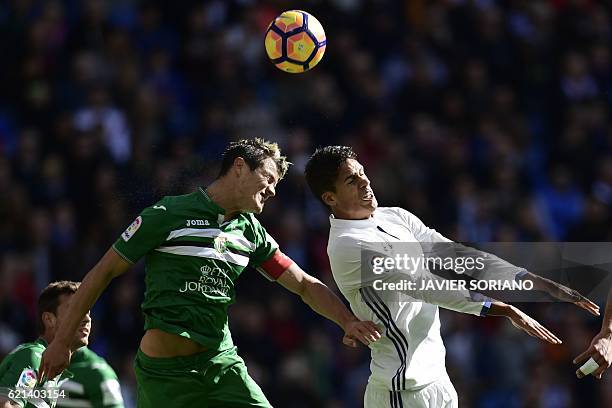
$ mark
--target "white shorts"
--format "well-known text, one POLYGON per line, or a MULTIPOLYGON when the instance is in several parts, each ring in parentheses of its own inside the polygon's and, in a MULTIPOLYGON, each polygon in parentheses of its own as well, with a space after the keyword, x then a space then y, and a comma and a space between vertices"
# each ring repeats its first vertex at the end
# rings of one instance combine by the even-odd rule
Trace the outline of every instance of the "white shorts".
POLYGON ((445 376, 417 391, 401 391, 395 392, 385 389, 376 387, 369 384, 367 385, 364 397, 364 408, 458 408, 458 395, 448 376, 445 376))

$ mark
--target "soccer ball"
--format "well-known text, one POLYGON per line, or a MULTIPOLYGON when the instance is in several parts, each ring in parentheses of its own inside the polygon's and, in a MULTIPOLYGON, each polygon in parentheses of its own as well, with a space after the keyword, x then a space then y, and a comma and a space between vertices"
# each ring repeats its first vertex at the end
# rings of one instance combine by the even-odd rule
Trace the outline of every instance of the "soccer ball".
POLYGON ((290 10, 282 13, 269 25, 265 37, 265 46, 268 57, 277 68, 290 73, 302 73, 312 68, 322 59, 326 46, 326 39, 324 29, 318 20, 309 13, 299 10, 290 10))

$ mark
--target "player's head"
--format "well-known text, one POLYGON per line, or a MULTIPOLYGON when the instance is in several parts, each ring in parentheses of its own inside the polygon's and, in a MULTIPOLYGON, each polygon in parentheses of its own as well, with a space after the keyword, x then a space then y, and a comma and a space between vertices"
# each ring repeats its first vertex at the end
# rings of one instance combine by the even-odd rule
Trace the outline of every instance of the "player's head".
POLYGON ((230 143, 223 154, 219 178, 229 179, 231 185, 234 190, 233 195, 236 204, 242 211, 260 213, 263 209, 265 201, 275 195, 275 188, 278 182, 284 177, 290 164, 282 154, 277 144, 258 138, 245 139, 230 143))
MULTIPOLYGON (((38 299, 38 324, 39 334, 49 342, 53 340, 60 323, 68 313, 72 297, 79 287, 79 283, 70 281, 57 281, 49 284, 41 293, 38 299)), ((76 349, 88 344, 91 327, 91 322, 90 313, 88 312, 82 321, 77 331, 73 340, 72 349, 76 349)))
POLYGON ((327 146, 316 150, 307 163, 305 171, 306 180, 312 192, 337 218, 348 219, 364 219, 370 217, 377 206, 377 201, 371 188, 369 180, 365 174, 363 167, 357 160, 357 156, 351 148, 346 146, 327 146))

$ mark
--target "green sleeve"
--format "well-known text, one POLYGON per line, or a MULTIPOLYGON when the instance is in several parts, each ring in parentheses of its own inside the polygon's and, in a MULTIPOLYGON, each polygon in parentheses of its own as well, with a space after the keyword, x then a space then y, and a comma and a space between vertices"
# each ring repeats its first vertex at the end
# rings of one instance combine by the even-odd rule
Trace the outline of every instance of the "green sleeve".
POLYGON ((268 233, 263 226, 259 223, 255 217, 252 217, 253 221, 256 248, 250 259, 249 266, 256 268, 273 255, 279 247, 277 243, 268 233))
MULTIPOLYGON (((0 395, 8 398, 8 391, 18 388, 34 388, 38 381, 37 372, 39 368, 41 359, 41 352, 32 348, 25 348, 8 355, 2 362, 0 366, 0 395)), ((21 407, 25 406, 27 401, 23 399, 12 400, 21 407)))
POLYGON ((163 199, 160 202, 150 207, 144 209, 140 214, 127 228, 116 241, 113 245, 114 250, 125 259, 131 263, 136 263, 143 256, 150 251, 158 247, 161 243, 165 241, 169 232, 169 225, 171 218, 168 207, 163 199))

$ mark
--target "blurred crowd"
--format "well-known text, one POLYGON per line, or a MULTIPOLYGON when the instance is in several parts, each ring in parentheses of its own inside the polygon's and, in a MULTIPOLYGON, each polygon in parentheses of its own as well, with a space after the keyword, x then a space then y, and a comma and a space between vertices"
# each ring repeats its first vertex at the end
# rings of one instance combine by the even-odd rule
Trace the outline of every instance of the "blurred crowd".
MULTIPOLYGON (((169 194, 180 194, 210 182, 218 174, 218 158, 229 140, 258 136, 278 141, 294 165, 259 219, 285 251, 309 272, 335 287, 326 254, 328 222, 325 210, 308 192, 301 172, 309 155, 319 145, 348 144, 356 149, 382 205, 403 206, 450 238, 463 241, 612 241, 612 2, 591 0, 391 0, 267 1, 7 0, 0 5, 0 264, 0 358, 18 344, 35 338, 36 297, 49 280, 81 279, 142 208, 169 194), (262 43, 268 22, 286 8, 300 8, 315 14, 326 30, 329 45, 321 64, 306 74, 286 75, 267 61, 262 43)), ((496 318, 481 319, 442 311, 442 330, 447 349, 447 366, 464 407, 612 407, 611 372, 602 381, 576 380, 571 360, 587 347, 601 322, 569 304, 521 305, 565 341, 562 346, 549 346, 536 341, 496 318)), ((231 308, 230 324, 240 355, 275 407, 359 407, 369 372, 369 350, 343 348, 340 329, 316 315, 286 291, 249 269, 238 279, 236 304, 231 308)), ((143 267, 139 265, 113 283, 93 309, 92 348, 107 359, 118 372, 128 406, 133 406, 135 387, 132 362, 142 331, 143 267)))

